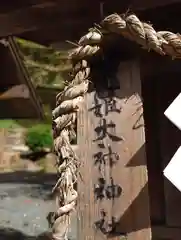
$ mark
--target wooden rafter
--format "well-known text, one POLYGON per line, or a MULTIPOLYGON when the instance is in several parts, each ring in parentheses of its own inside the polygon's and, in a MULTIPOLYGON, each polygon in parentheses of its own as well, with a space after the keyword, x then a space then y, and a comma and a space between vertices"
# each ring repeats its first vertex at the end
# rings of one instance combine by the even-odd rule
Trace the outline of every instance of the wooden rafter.
MULTIPOLYGON (((21 101, 21 107, 18 108, 20 109, 16 109, 17 113, 16 113, 12 111, 12 116, 8 109, 4 110, 3 117, 8 115, 10 117, 16 116, 17 118, 19 115, 23 116, 27 115, 29 117, 35 117, 41 119, 45 118, 44 117, 44 113, 43 112, 42 105, 29 76, 29 75, 26 69, 20 56, 18 47, 13 38, 14 37, 9 37, 6 41, 6 46, 5 44, 6 51, 6 55, 9 51, 9 53, 12 53, 8 55, 13 59, 11 59, 11 63, 15 64, 15 68, 13 69, 16 69, 17 77, 14 76, 9 84, 7 83, 3 84, 4 79, 2 79, 1 85, 2 89, 0 90, 3 90, 3 85, 5 88, 0 95, 1 105, 2 108, 3 101, 11 101, 10 105, 9 105, 12 110, 13 106, 17 107, 17 101, 21 101), (26 101, 27 103, 31 109, 29 109, 30 114, 24 114, 24 111, 21 115, 22 105, 23 107, 26 101)), ((7 62, 7 68, 9 65, 10 61, 7 62)))
MULTIPOLYGON (((8 4, 3 12, 1 5, 4 6, 1 2, 0 5, 0 20, 1 24, 0 33, 0 38, 11 35, 20 35, 27 32, 30 33, 36 31, 55 28, 59 31, 59 37, 64 36, 64 40, 66 38, 72 39, 73 33, 78 33, 87 29, 87 26, 91 26, 95 22, 99 22, 101 18, 100 4, 101 0, 86 1, 78 0, 61 0, 63 1, 57 0, 52 1, 48 0, 32 0, 25 4, 34 4, 31 6, 22 6, 15 10, 12 10, 11 4, 9 0, 10 7, 8 12, 8 4)), ((118 1, 114 0, 112 1, 104 0, 104 14, 106 15, 110 12, 118 11, 123 11, 129 8, 134 11, 147 9, 158 6, 166 5, 174 3, 180 3, 181 0, 163 0, 159 1, 153 0, 145 1, 141 0, 131 1, 118 1)))

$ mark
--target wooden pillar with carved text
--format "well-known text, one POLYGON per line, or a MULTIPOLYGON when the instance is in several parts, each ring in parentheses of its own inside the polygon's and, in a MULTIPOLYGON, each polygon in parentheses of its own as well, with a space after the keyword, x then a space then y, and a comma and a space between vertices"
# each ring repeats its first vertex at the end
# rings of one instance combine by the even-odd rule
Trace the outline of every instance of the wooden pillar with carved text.
POLYGON ((89 239, 94 240, 110 239, 147 240, 151 239, 147 174, 145 147, 145 139, 143 115, 141 96, 141 84, 139 70, 139 61, 135 60, 120 63, 117 72, 114 77, 118 80, 119 86, 105 89, 102 85, 99 89, 95 88, 88 93, 82 106, 78 114, 78 142, 81 165, 80 171, 82 179, 79 179, 78 190, 79 194, 78 207, 78 239, 83 240, 89 239))

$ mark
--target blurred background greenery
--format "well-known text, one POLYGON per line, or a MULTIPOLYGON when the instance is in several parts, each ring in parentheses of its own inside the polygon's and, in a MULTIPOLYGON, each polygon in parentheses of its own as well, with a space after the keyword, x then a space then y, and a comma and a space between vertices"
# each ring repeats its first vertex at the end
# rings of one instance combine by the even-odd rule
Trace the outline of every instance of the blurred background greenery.
POLYGON ((45 86, 51 88, 58 88, 62 89, 64 86, 65 82, 65 78, 68 72, 70 71, 71 67, 70 61, 69 61, 67 56, 68 56, 67 50, 63 50, 59 51, 56 50, 51 47, 47 47, 25 40, 17 38, 16 37, 16 41, 21 51, 22 57, 24 59, 24 63, 27 68, 35 87, 40 86, 45 86))
POLYGON ((42 103, 45 116, 45 120, 41 121, 29 119, 14 120, 10 119, 6 120, 0 120, 0 128, 12 129, 15 128, 24 128, 27 130, 26 139, 26 144, 34 151, 42 147, 51 147, 52 143, 52 136, 51 129, 52 119, 51 115, 52 109, 53 107, 54 109, 56 96, 58 92, 62 91, 65 85, 68 74, 71 68, 70 62, 68 58, 68 53, 67 49, 59 51, 56 50, 51 47, 46 47, 33 42, 28 41, 23 39, 15 38, 16 42, 20 50, 21 57, 23 60, 24 64, 28 71, 31 80, 37 92, 40 97, 42 103))

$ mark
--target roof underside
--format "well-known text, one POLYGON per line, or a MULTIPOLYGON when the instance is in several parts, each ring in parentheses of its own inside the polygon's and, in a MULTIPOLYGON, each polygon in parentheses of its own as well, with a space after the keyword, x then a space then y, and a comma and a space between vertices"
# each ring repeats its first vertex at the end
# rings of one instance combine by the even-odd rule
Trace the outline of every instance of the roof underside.
POLYGON ((172 14, 172 20, 168 19, 168 13, 164 13, 165 11, 158 10, 160 14, 159 19, 158 28, 160 23, 164 24, 165 20, 167 24, 176 20, 176 11, 179 15, 181 8, 180 6, 181 0, 124 0, 120 1, 116 0, 72 0, 27 0, 23 1, 15 0, 0 1, 0 23, 1 21, 0 37, 4 37, 10 35, 15 35, 44 44, 49 44, 53 42, 58 42, 68 40, 74 41, 79 39, 95 22, 99 23, 102 18, 102 11, 104 16, 116 12, 121 13, 126 11, 129 9, 137 13, 144 20, 151 20, 155 26, 156 17, 158 21, 158 14, 155 14, 155 8, 159 6, 165 6, 172 5, 169 9, 169 14, 172 14))

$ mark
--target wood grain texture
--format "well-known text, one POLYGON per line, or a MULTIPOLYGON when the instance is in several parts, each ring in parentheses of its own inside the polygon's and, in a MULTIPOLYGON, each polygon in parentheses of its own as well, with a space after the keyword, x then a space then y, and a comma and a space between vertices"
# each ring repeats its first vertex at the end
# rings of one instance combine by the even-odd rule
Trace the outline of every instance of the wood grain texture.
POLYGON ((139 62, 136 60, 128 62, 122 63, 121 62, 118 74, 120 79, 120 92, 121 99, 124 105, 123 110, 120 116, 120 126, 125 140, 120 149, 122 160, 122 166, 119 167, 123 173, 119 175, 122 179, 122 185, 124 182, 125 196, 120 202, 121 216, 121 223, 128 232, 128 239, 133 240, 131 239, 147 240, 151 239, 149 206, 148 185, 145 148, 145 138, 144 125, 141 95, 141 86, 139 62))
MULTIPOLYGON (((119 158, 116 163, 112 168, 105 164, 104 171, 106 182, 110 179, 109 173, 113 176, 114 183, 118 185, 122 188, 121 196, 114 198, 114 201, 103 200, 103 201, 95 201, 94 188, 100 173, 94 163, 93 155, 101 150, 93 140, 96 138, 95 129, 100 125, 100 119, 94 115, 90 109, 95 103, 95 92, 88 93, 78 115, 78 144, 80 149, 79 154, 82 165, 80 169, 83 181, 79 180, 78 188, 79 194, 78 208, 79 222, 78 230, 79 234, 78 238, 81 240, 86 239, 96 239, 100 240, 105 239, 105 235, 98 229, 96 230, 94 223, 101 218, 100 210, 103 209, 107 212, 107 219, 110 220, 113 216, 116 220, 116 226, 113 233, 106 238, 118 240, 125 233, 129 240, 151 240, 151 235, 149 213, 149 207, 145 147, 144 122, 141 116, 142 112, 140 94, 140 83, 139 66, 137 61, 130 61, 132 62, 121 63, 118 74, 120 81, 120 90, 115 91, 114 96, 116 100, 117 107, 122 110, 120 113, 114 112, 109 113, 105 118, 107 123, 111 122, 115 124, 115 128, 109 128, 111 134, 118 137, 117 140, 110 142, 109 136, 100 143, 111 147, 113 152, 118 154, 119 158)), ((103 150, 108 151, 107 148, 103 150)))
POLYGON ((0 19, 2 26, 0 32, 0 37, 4 37, 10 35, 17 35, 29 31, 34 31, 44 26, 51 26, 60 25, 60 21, 64 26, 64 30, 68 24, 69 25, 75 21, 76 24, 77 20, 80 24, 80 16, 86 16, 90 18, 89 10, 83 2, 78 8, 75 1, 68 1, 62 0, 64 1, 49 1, 41 3, 31 6, 17 9, 13 11, 1 14, 0 15, 0 19), (67 18, 67 15, 72 16, 67 18))

